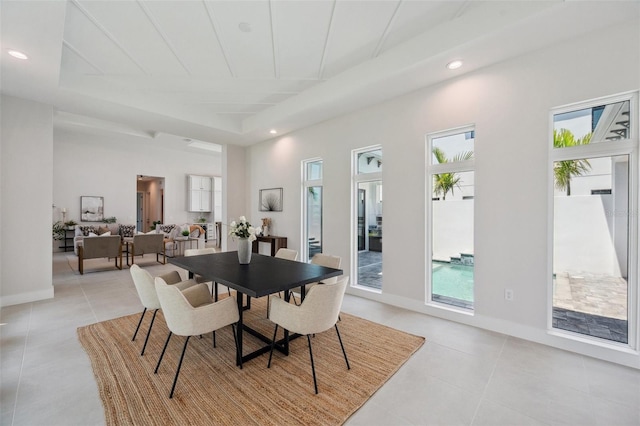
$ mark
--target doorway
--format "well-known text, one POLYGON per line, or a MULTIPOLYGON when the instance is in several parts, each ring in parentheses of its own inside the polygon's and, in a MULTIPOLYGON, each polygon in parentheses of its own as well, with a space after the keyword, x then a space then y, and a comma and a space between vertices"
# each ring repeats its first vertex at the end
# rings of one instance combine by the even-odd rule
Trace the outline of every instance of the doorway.
POLYGON ((164 223, 164 188, 165 178, 152 176, 138 175, 136 179, 136 229, 140 232, 148 232, 155 228, 155 224, 160 223, 164 223))

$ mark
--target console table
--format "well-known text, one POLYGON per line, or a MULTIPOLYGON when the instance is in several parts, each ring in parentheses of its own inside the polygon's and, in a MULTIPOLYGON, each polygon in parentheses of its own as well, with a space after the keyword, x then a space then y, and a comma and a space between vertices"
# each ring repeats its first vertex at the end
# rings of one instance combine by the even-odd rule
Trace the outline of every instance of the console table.
POLYGON ((270 252, 271 256, 275 256, 275 253, 281 248, 287 248, 287 237, 269 236, 258 236, 252 244, 252 252, 257 253, 259 252, 259 242, 265 242, 270 244, 270 252))

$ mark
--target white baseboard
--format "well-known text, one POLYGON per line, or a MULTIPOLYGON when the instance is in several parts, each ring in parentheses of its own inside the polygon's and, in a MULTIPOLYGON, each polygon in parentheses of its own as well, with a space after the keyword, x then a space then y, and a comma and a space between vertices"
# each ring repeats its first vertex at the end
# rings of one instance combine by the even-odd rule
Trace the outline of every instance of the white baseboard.
POLYGON ((0 307, 4 307, 43 300, 50 299, 54 297, 54 289, 51 285, 50 288, 43 290, 21 293, 14 295, 2 296, 0 299, 0 307))
POLYGON ((629 347, 594 339, 584 338, 579 335, 558 332, 554 330, 541 329, 501 319, 463 312, 453 309, 442 308, 428 305, 418 300, 399 296, 364 290, 358 288, 350 287, 346 293, 413 311, 491 331, 565 350, 619 364, 640 370, 640 352, 629 347))

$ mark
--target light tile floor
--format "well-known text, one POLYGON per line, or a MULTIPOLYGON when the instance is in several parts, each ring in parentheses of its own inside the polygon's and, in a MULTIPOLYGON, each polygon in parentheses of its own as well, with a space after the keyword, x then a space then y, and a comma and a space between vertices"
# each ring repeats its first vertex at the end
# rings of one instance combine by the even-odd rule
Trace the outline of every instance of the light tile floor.
MULTIPOLYGON (((344 302, 343 311, 426 337, 426 343, 367 403, 348 420, 348 425, 634 425, 640 424, 640 371, 483 330, 347 295, 344 302)), ((141 311, 141 307, 127 269, 74 275, 63 254, 55 254, 53 268, 55 299, 3 308, 0 313, 0 357, 1 364, 0 425, 102 425, 105 421, 90 363, 76 336, 76 327, 141 311)), ((145 267, 155 275, 171 270, 172 266, 146 263, 145 267)))

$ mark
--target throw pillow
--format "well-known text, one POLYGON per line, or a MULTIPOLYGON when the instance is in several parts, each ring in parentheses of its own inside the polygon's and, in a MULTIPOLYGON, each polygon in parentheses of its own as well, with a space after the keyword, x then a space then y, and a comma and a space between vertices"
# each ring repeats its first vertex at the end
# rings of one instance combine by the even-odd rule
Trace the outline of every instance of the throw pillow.
POLYGON ((166 238, 170 238, 170 234, 171 232, 175 227, 174 223, 169 225, 157 225, 157 226, 156 230, 160 229, 159 233, 160 232, 164 233, 164 237, 166 238))
POLYGON ((78 227, 81 231, 84 237, 85 236, 89 236, 89 233, 96 233, 96 230, 93 225, 79 225, 78 227))
POLYGON ((123 238, 126 237, 133 237, 136 227, 136 225, 120 225, 119 228, 119 233, 123 238))
POLYGON ((89 232, 88 237, 94 237, 98 236, 97 234, 93 232, 89 232))
POLYGON ((100 236, 111 236, 111 231, 106 231, 108 232, 105 232, 101 234, 98 235, 100 236))
POLYGON ((107 232, 110 232, 110 228, 109 230, 108 226, 99 226, 97 230, 98 235, 101 235, 107 232))

